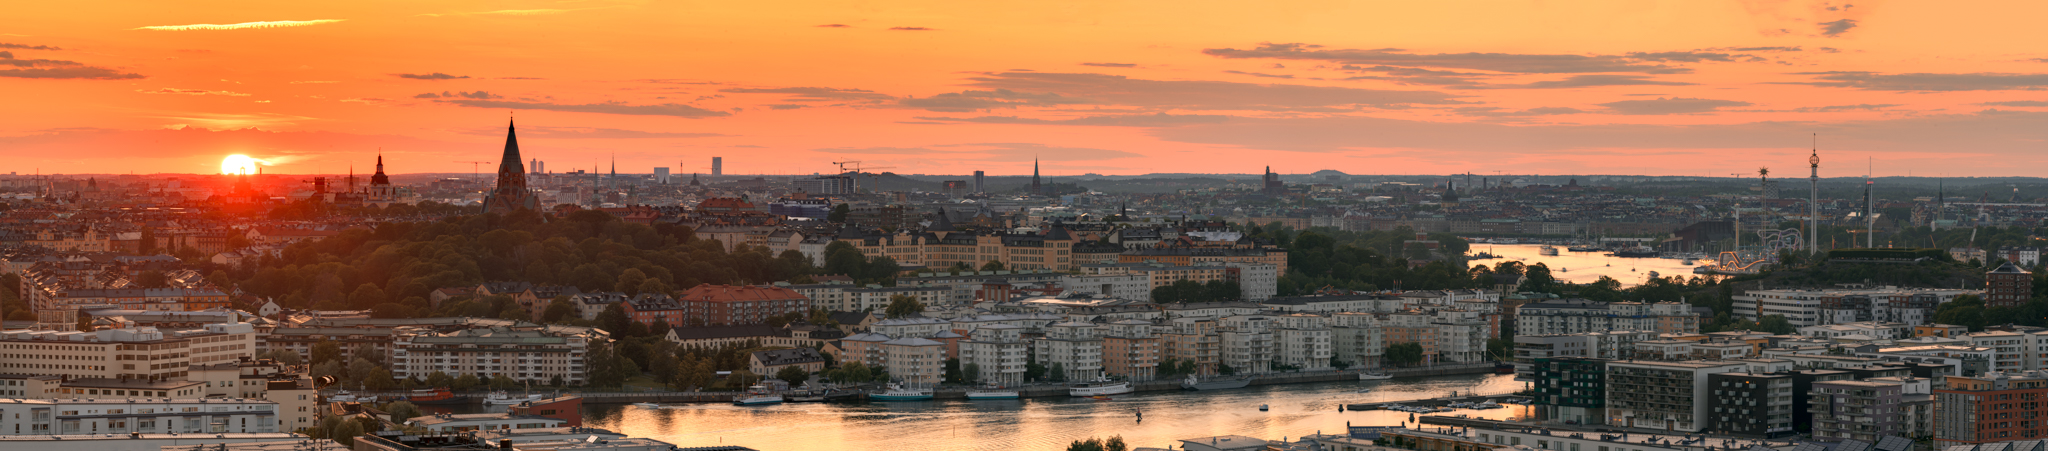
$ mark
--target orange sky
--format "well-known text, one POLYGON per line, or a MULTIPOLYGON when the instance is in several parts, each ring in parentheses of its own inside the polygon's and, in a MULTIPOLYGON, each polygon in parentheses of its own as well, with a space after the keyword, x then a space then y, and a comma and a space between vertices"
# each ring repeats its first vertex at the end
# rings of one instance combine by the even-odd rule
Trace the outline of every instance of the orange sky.
POLYGON ((723 156, 728 173, 807 174, 834 170, 828 162, 853 159, 901 173, 1027 174, 1036 155, 1050 175, 1255 172, 1267 164, 1286 174, 1332 169, 1354 174, 1478 173, 1728 175, 1770 165, 1778 175, 1802 174, 1808 136, 1820 133, 1826 176, 1859 176, 1868 157, 1879 175, 2048 176, 2048 54, 2040 2, 2001 2, 1627 1, 907 2, 358 1, 354 2, 36 2, 14 5, 0 19, 1 173, 214 173, 223 155, 241 153, 271 161, 270 173, 365 171, 381 147, 392 172, 460 172, 497 157, 507 112, 517 112, 523 151, 557 171, 590 167, 615 155, 622 172, 708 172, 709 156, 723 156))

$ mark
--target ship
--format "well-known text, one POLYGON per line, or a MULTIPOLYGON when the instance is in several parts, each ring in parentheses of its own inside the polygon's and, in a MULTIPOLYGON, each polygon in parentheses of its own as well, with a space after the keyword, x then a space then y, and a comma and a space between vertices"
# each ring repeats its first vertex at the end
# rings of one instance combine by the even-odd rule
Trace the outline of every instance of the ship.
POLYGON ((822 397, 825 402, 848 402, 864 400, 866 397, 866 393, 858 389, 844 389, 834 388, 822 391, 822 397))
POLYGON ((1546 256, 1558 256, 1559 254, 1558 250, 1556 247, 1549 245, 1544 245, 1539 248, 1539 255, 1546 256))
POLYGON ((359 402, 375 402, 377 397, 366 395, 356 395, 346 390, 339 390, 334 394, 327 396, 327 402, 332 403, 359 402))
POLYGON ((733 404, 740 406, 746 406, 776 404, 786 401, 781 395, 773 393, 769 386, 757 384, 750 387, 748 391, 740 395, 735 397, 733 404))
POLYGON ((885 391, 867 396, 870 400, 877 401, 925 401, 934 399, 933 391, 927 388, 913 388, 905 387, 899 384, 891 384, 885 391))
POLYGON ((1653 258, 1659 256, 1659 252, 1644 246, 1636 246, 1626 249, 1616 251, 1611 255, 1615 257, 1632 258, 1653 258))
POLYGON ((970 400, 995 400, 1020 399, 1020 394, 1017 390, 1006 389, 1002 387, 990 385, 982 387, 978 389, 970 390, 965 393, 966 398, 970 400))
POLYGON ((1394 376, 1383 373, 1375 373, 1363 372, 1359 374, 1359 379, 1363 381, 1392 379, 1394 376))
POLYGON ((1096 381, 1073 385, 1069 387, 1070 395, 1076 397, 1092 397, 1132 393, 1134 389, 1130 382, 1112 382, 1105 379, 1099 379, 1096 381))
POLYGON ((405 397, 406 401, 416 405, 461 404, 467 401, 466 397, 453 394, 449 389, 441 387, 413 390, 405 397))
POLYGON ((1605 250, 1599 246, 1586 245, 1584 246, 1572 246, 1567 248, 1569 251, 1577 253, 1584 253, 1599 252, 1605 250))
POLYGON ((1189 375, 1181 385, 1184 390, 1214 390, 1233 389, 1247 387, 1251 379, 1249 376, 1224 379, 1212 379, 1204 382, 1194 375, 1189 375))
POLYGON ((504 391, 493 391, 483 400, 483 404, 488 406, 493 405, 517 405, 525 402, 538 401, 547 397, 543 394, 511 395, 504 391))

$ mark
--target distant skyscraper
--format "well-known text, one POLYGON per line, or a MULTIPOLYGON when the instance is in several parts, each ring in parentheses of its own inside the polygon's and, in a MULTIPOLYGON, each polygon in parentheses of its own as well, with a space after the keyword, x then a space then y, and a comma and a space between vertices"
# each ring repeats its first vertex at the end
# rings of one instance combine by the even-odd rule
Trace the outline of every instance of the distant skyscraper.
POLYGON ((536 161, 536 167, 534 168, 534 172, 539 173, 546 173, 545 165, 545 161, 536 161))
POLYGON ((978 171, 974 171, 973 188, 975 193, 984 193, 984 171, 978 171))
POLYGON ((670 179, 670 168, 666 167, 657 167, 653 169, 655 177, 658 184, 668 184, 670 179))
POLYGON ((722 169, 722 157, 712 157, 712 173, 715 177, 723 174, 722 169))
POLYGON ((539 162, 537 158, 529 160, 527 168, 531 170, 531 172, 536 174, 541 172, 539 162))
POLYGON ((525 173, 517 144, 515 127, 508 121, 508 133, 501 160, 496 187, 486 197, 484 204, 484 213, 507 213, 521 208, 538 209, 538 201, 526 187, 525 173))

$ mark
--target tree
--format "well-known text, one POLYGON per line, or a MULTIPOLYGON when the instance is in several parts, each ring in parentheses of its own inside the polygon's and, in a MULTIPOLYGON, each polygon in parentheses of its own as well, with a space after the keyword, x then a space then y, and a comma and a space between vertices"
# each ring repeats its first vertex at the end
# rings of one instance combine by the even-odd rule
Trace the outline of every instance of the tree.
POLYGON ((1004 264, 997 260, 992 259, 982 265, 979 270, 982 271, 1000 271, 1006 269, 1004 264))
POLYGON ((571 303, 568 297, 562 296, 554 299, 542 313, 541 321, 547 323, 556 323, 564 320, 577 318, 577 311, 573 303, 571 303))
POLYGON ((490 379, 489 385, 492 389, 499 390, 506 390, 518 387, 519 383, 504 373, 499 373, 490 379))
POLYGON ((316 343, 310 351, 311 363, 316 366, 327 363, 339 361, 342 351, 338 343, 330 340, 316 343))
POLYGON ((425 381, 426 385, 434 387, 444 387, 442 388, 452 387, 455 382, 455 378, 447 373, 440 371, 435 371, 428 375, 425 381))
POLYGON ((793 386, 797 386, 802 384, 810 377, 810 372, 799 366, 793 365, 787 366, 776 372, 776 378, 784 381, 793 386))
POLYGON ((408 419, 422 416, 422 411, 415 405, 406 401, 395 401, 386 404, 382 410, 388 413, 392 422, 397 423, 403 423, 408 419))
POLYGON ((1035 381, 1043 378, 1048 368, 1035 361, 1031 361, 1026 364, 1024 375, 1026 380, 1035 381))
POLYGON ((835 206, 828 215, 827 220, 833 223, 845 223, 850 215, 850 205, 842 203, 835 206))
POLYGON ((885 316, 888 318, 900 318, 909 316, 923 312, 925 308, 914 296, 898 294, 890 296, 890 301, 885 310, 885 316))
POLYGON ((1521 289, 1526 291, 1537 292, 1547 292, 1555 288, 1556 281, 1547 265, 1540 262, 1534 265, 1530 265, 1524 268, 1525 279, 1521 289))
POLYGON ((1091 438, 1084 441, 1075 441, 1065 450, 1069 451, 1106 451, 1102 440, 1098 438, 1091 438))
POLYGON ((1411 365, 1421 362, 1423 358, 1423 350, 1420 343, 1411 343, 1398 343, 1387 346, 1384 355, 1384 359, 1390 363, 1401 365, 1411 365))
POLYGON ((267 359, 272 360, 287 366, 296 366, 304 363, 301 357, 297 352, 286 349, 273 349, 258 356, 259 359, 267 359))
POLYGON ((1218 363, 1218 374, 1228 376, 1237 374, 1237 370, 1235 368, 1223 363, 1218 363))
POLYGON ((1119 434, 1118 436, 1113 436, 1104 442, 1103 447, 1104 451, 1128 451, 1128 446, 1119 434))
POLYGON ((1788 318, 1782 314, 1766 315, 1758 321, 1757 325, 1760 331, 1776 334, 1792 334, 1798 331, 1796 327, 1790 324, 1788 318))
POLYGON ((943 364, 942 369, 942 379, 945 383, 958 384, 963 383, 963 376, 959 359, 957 358, 947 358, 943 364))
MULTIPOLYGON (((347 367, 347 376, 346 380, 357 384, 364 385, 367 389, 367 384, 372 378, 374 372, 381 369, 380 366, 366 358, 358 357, 351 362, 347 367)), ((386 378, 388 383, 388 372, 386 378)))
POLYGON ((980 381, 980 368, 978 364, 970 362, 963 365, 961 370, 962 374, 962 379, 969 383, 974 383, 980 381))
POLYGON ((474 374, 465 374, 454 379, 451 384, 451 389, 459 391, 464 391, 469 390, 477 386, 482 382, 479 377, 474 374))
POLYGON ((327 434, 329 438, 345 446, 352 446, 354 437, 363 435, 365 432, 362 427, 361 423, 344 418, 329 430, 327 434))

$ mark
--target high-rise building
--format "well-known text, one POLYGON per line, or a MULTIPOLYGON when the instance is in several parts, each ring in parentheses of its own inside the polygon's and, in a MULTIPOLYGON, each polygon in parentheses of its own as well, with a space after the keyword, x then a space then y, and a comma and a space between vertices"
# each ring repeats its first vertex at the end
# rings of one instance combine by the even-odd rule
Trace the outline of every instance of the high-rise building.
POLYGON ((2048 424, 2036 418, 2047 413, 2040 402, 2020 402, 2028 400, 2038 400, 2048 395, 2048 375, 2029 373, 1998 373, 1977 377, 1949 376, 1945 378, 1946 387, 1934 389, 1935 403, 1933 428, 1935 445, 1939 447, 1969 444, 2003 442, 2048 436, 2048 424))
POLYGON ((1709 432, 1754 437, 1778 437, 1795 433, 1794 421, 1794 396, 1803 397, 1805 393, 1794 393, 1795 380, 1791 374, 1748 373, 1731 373, 1710 374, 1708 380, 1712 396, 1704 399, 1710 407, 1709 432))
POLYGON ((974 171, 973 188, 975 193, 981 193, 985 192, 984 185, 984 171, 974 171))
POLYGON ((2032 277, 2030 273, 2017 267, 2013 262, 2008 261, 1986 274, 1986 288, 1985 303, 1986 307, 2011 306, 2016 307, 2026 303, 2032 294, 2032 277))
POLYGON ((657 184, 665 184, 669 183, 670 177, 670 168, 664 167, 656 167, 654 170, 654 174, 657 184))
POLYGON ((722 157, 712 157, 712 173, 715 177, 723 174, 722 165, 722 157))
POLYGON ((521 208, 538 209, 538 199, 527 189, 525 175, 516 139, 515 125, 508 121, 508 132, 499 170, 496 188, 485 199, 483 211, 487 213, 507 213, 521 208))

